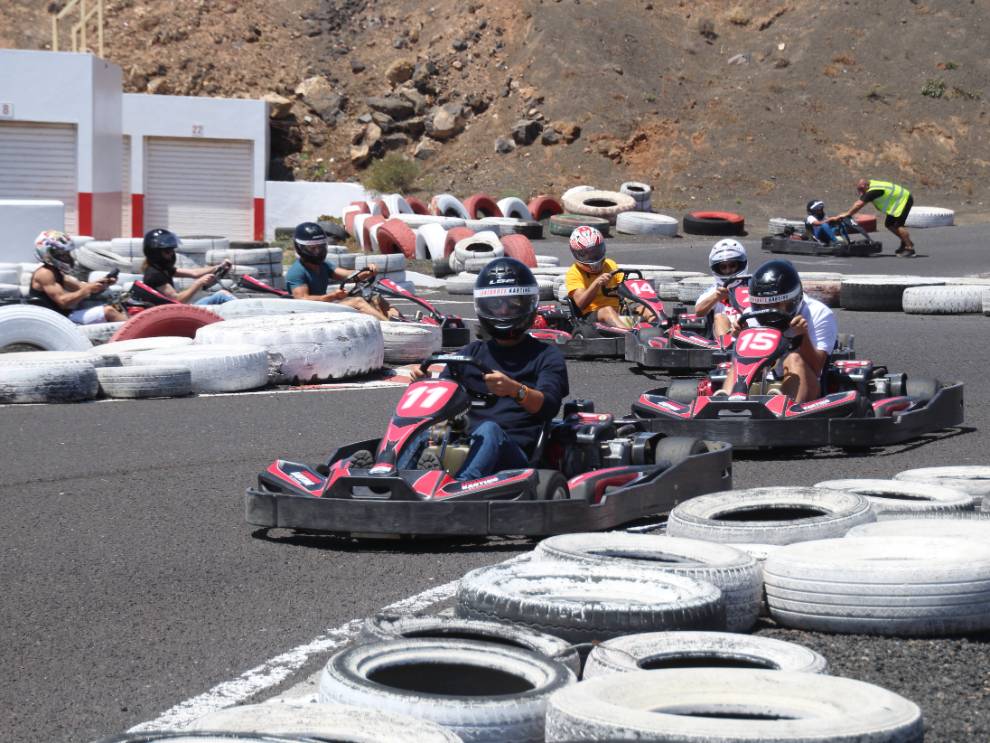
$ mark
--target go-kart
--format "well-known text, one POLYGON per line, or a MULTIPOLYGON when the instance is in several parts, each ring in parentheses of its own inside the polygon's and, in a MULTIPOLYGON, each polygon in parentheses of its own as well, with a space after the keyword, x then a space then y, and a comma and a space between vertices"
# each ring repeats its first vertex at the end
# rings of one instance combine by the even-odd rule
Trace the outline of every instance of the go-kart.
MULTIPOLYGON (((829 364, 823 376, 824 397, 800 403, 782 392, 774 367, 794 346, 794 341, 772 326, 743 328, 735 341, 731 363, 723 364, 704 379, 674 379, 669 386, 646 391, 633 405, 633 412, 649 430, 675 435, 700 437, 725 441, 740 449, 838 447, 858 448, 899 443, 929 432, 957 425, 963 422, 963 383, 944 385, 936 380, 910 377, 864 360, 838 360, 829 364), (729 395, 720 390, 731 369, 735 382, 729 395)), ((784 319, 780 313, 770 309, 743 313, 739 320, 771 321, 784 319)))
POLYGON ((657 298, 651 283, 643 278, 642 272, 636 269, 625 269, 620 267, 615 272, 623 274, 623 280, 617 287, 602 289, 604 295, 618 297, 620 304, 619 314, 628 322, 629 327, 613 327, 582 314, 571 297, 567 296, 557 305, 539 306, 534 326, 527 331, 529 335, 544 342, 558 344, 566 358, 622 358, 625 353, 627 338, 635 329, 664 329, 670 325, 663 303, 657 298), (637 304, 646 309, 640 313, 633 311, 637 304))
POLYGON ((539 535, 605 529, 667 511, 680 501, 704 493, 731 488, 731 447, 725 444, 648 432, 634 419, 616 420, 612 414, 595 412, 589 401, 566 402, 562 417, 545 425, 526 468, 503 471, 467 482, 453 478, 469 453, 468 411, 493 405, 494 396, 470 388, 463 373, 470 366, 485 374, 490 371, 471 356, 434 354, 420 365, 425 372, 430 364, 445 363, 451 379, 425 379, 411 384, 404 393, 383 437, 349 443, 332 451, 325 465, 317 467, 279 459, 259 474, 257 486, 246 491, 246 521, 257 526, 338 533, 354 536, 539 535))
POLYGON ((852 219, 846 218, 836 223, 837 239, 829 243, 824 242, 815 237, 812 231, 806 228, 803 233, 788 225, 782 234, 764 236, 761 243, 762 249, 774 253, 780 253, 821 256, 848 256, 863 257, 882 252, 882 243, 871 239, 868 233, 852 219))
POLYGON ((347 292, 351 296, 361 296, 371 304, 380 306, 379 297, 383 296, 410 301, 421 308, 412 319, 400 314, 393 320, 431 325, 441 327, 443 349, 458 349, 468 344, 471 340, 471 331, 460 317, 444 314, 426 300, 407 290, 392 280, 379 277, 366 267, 354 272, 338 283, 342 289, 350 283, 355 285, 347 292))

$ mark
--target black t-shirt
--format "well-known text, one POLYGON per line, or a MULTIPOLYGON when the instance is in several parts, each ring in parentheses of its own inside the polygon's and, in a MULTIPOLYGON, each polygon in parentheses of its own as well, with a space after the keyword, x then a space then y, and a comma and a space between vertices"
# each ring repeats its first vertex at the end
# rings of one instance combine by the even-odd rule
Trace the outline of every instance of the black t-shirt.
MULTIPOLYGON (((502 372, 514 380, 543 393, 544 401, 541 410, 534 415, 529 413, 514 398, 500 397, 491 408, 471 410, 469 428, 472 432, 480 423, 491 420, 499 424, 514 442, 528 454, 532 452, 544 422, 551 420, 559 411, 562 401, 570 392, 565 358, 559 349, 527 336, 516 346, 501 346, 495 341, 473 341, 457 353, 475 357, 480 363, 494 370, 502 372)), ((463 366, 464 385, 470 390, 488 392, 482 375, 475 367, 463 366)))
POLYGON ((874 189, 866 192, 859 199, 865 203, 873 202, 877 198, 884 194, 884 189, 874 189))
POLYGON ((143 273, 142 281, 153 289, 160 291, 163 286, 170 285, 174 288, 173 277, 175 272, 174 268, 169 271, 165 271, 155 266, 148 265, 143 273))

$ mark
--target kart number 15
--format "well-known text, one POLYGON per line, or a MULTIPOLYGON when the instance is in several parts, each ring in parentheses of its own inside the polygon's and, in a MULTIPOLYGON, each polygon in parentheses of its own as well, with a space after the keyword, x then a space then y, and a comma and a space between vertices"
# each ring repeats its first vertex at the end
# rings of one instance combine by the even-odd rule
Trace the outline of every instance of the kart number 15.
POLYGON ((741 353, 753 352, 760 353, 772 350, 775 346, 779 335, 779 331, 769 330, 752 330, 741 334, 737 342, 737 350, 741 353))

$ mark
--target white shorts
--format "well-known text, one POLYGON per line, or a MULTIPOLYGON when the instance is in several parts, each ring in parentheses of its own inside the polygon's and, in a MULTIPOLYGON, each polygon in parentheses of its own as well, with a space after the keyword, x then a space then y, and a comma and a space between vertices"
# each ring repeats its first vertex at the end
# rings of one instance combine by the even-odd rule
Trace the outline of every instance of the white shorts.
POLYGON ((106 322, 104 307, 102 304, 97 306, 73 311, 69 315, 69 319, 76 324, 86 325, 106 322))

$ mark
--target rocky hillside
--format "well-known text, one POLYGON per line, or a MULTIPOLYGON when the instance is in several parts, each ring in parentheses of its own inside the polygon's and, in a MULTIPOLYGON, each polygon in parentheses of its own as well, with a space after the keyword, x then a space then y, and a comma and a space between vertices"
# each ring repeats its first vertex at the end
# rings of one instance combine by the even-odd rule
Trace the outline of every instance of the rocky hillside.
MULTIPOLYGON (((918 203, 950 206, 963 213, 990 212, 989 60, 983 31, 990 20, 988 3, 883 0, 830 3, 802 0, 769 3, 758 0, 389 0, 229 0, 164 3, 147 0, 107 0, 107 56, 123 67, 129 92, 269 97, 273 115, 271 178, 355 179, 387 151, 401 152, 420 162, 422 191, 487 192, 498 195, 557 192, 580 182, 613 189, 623 180, 643 180, 655 185, 654 207, 673 213, 700 205, 739 210, 751 217, 799 213, 812 195, 845 206, 854 196, 852 185, 860 175, 897 179, 916 191, 918 203)), ((0 6, 0 45, 45 49, 50 24, 42 2, 8 0, 0 6)))

